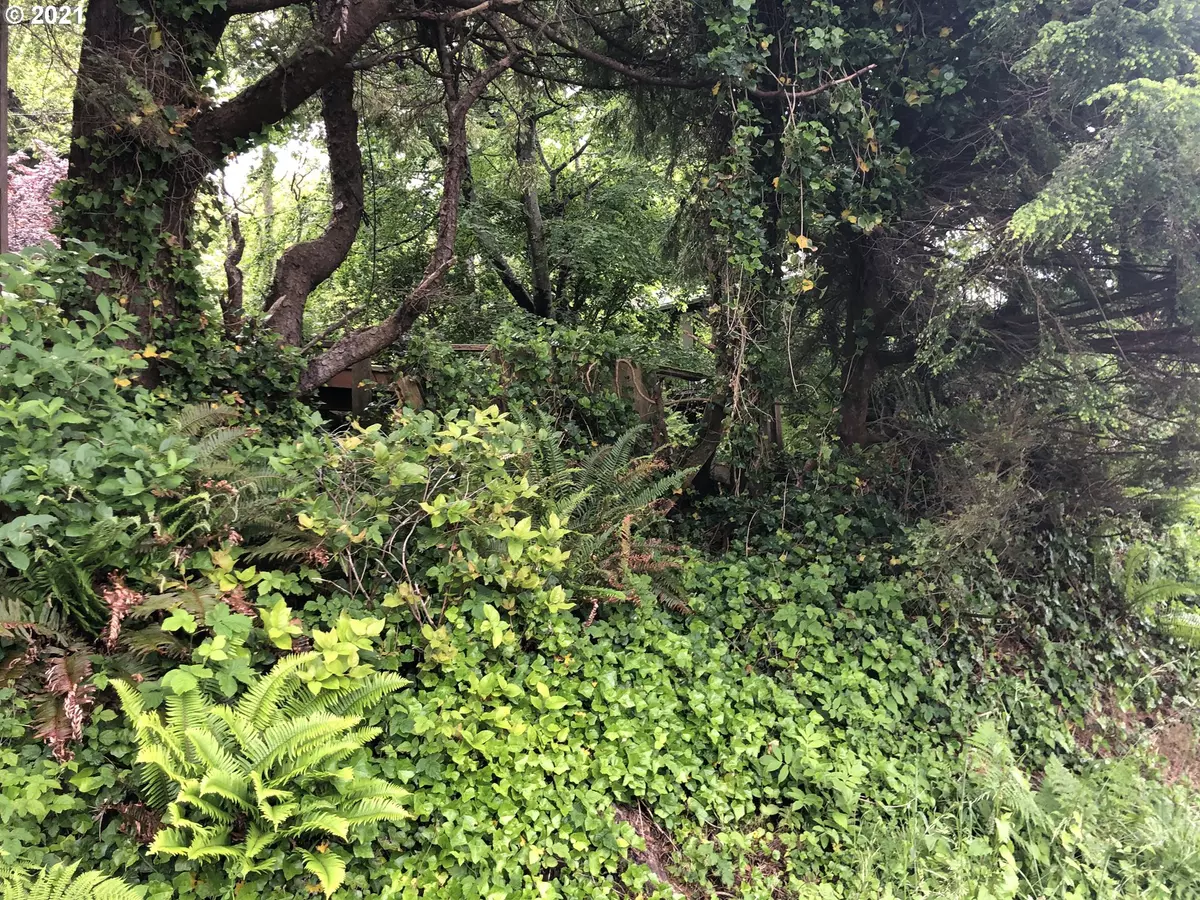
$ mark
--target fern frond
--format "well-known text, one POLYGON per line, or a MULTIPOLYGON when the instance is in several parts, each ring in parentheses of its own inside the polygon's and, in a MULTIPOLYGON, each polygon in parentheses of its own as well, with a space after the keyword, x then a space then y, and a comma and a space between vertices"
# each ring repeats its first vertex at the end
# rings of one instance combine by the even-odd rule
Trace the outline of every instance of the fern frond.
POLYGON ((238 411, 232 407, 199 403, 186 406, 179 410, 171 424, 170 430, 175 433, 191 437, 197 436, 209 429, 234 419, 238 416, 238 411))
POLYGON ((251 764, 256 770, 265 771, 276 763, 295 758, 308 749, 315 743, 352 728, 361 721, 359 717, 341 716, 318 713, 303 719, 283 722, 268 729, 263 733, 264 752, 250 758, 251 764))
POLYGON ((1200 614, 1190 609, 1170 609, 1160 614, 1158 618, 1158 624, 1168 635, 1185 644, 1200 649, 1200 614))
POLYGON ((290 698, 288 693, 296 693, 299 683, 295 676, 298 670, 314 662, 320 656, 315 652, 289 655, 278 661, 267 674, 258 680, 239 702, 236 708, 237 715, 248 721, 256 728, 263 729, 276 718, 283 701, 290 698))
POLYGON ((288 836, 298 836, 306 834, 322 833, 333 834, 344 840, 348 837, 349 829, 352 823, 344 816, 330 812, 314 812, 306 809, 299 823, 284 830, 284 834, 288 836))
POLYGON ((190 445, 187 449, 187 454, 195 462, 202 465, 215 458, 221 457, 239 440, 246 436, 248 432, 243 428, 217 428, 207 433, 204 437, 190 445))
POLYGON ((351 824, 356 825, 371 822, 392 821, 399 821, 409 817, 410 813, 398 800, 387 797, 373 797, 357 801, 344 808, 343 814, 351 824))
POLYGON ((76 874, 78 862, 58 864, 40 871, 35 881, 30 879, 28 873, 21 871, 0 873, 0 896, 5 900, 137 900, 141 895, 122 880, 91 871, 76 874))
POLYGON ((313 853, 307 850, 300 850, 305 862, 305 868, 317 878, 324 893, 327 897, 338 889, 344 881, 347 861, 343 852, 334 848, 318 853, 313 853))
POLYGON ((323 691, 315 696, 307 692, 297 695, 294 701, 284 708, 284 713, 287 718, 305 717, 318 712, 328 712, 343 715, 361 715, 378 703, 381 699, 408 684, 408 680, 394 673, 373 673, 348 690, 336 691, 323 691))

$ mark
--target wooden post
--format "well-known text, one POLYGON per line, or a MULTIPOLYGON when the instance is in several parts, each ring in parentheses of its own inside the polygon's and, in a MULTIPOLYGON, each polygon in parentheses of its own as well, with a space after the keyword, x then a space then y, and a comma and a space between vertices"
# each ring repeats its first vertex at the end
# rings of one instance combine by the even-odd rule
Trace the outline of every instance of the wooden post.
POLYGON ((353 416, 358 417, 364 413, 370 396, 370 387, 362 387, 363 382, 373 382, 373 378, 370 359, 365 359, 354 364, 351 368, 351 412, 353 416))

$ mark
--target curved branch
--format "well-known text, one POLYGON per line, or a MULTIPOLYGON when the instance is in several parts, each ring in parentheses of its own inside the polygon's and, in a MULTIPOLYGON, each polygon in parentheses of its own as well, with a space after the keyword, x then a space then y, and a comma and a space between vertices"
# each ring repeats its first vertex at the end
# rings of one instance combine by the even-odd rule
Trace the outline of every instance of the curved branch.
POLYGON ((308 0, 227 0, 225 11, 229 16, 260 13, 285 8, 291 6, 308 5, 308 0))
POLYGON ((203 112, 194 120, 192 127, 193 145, 201 153, 216 162, 228 146, 280 121, 318 91, 346 66, 379 25, 399 15, 391 0, 341 0, 323 5, 329 7, 304 45, 288 59, 230 100, 203 112))
POLYGON ((371 357, 407 333, 415 322, 427 309, 454 261, 454 250, 458 229, 461 194, 468 161, 466 121, 468 112, 489 84, 510 66, 523 53, 519 49, 493 64, 477 76, 460 93, 453 84, 453 77, 448 70, 443 73, 447 83, 447 144, 436 242, 422 280, 389 317, 379 324, 358 330, 344 337, 310 363, 300 380, 299 389, 306 392, 328 381, 332 376, 357 362, 371 357))
POLYGON ((332 216, 325 230, 318 238, 290 246, 281 258, 264 302, 267 324, 276 331, 283 342, 294 345, 301 340, 306 302, 313 289, 332 275, 345 259, 352 247, 364 212, 362 159, 358 139, 358 118, 353 105, 353 74, 344 73, 322 88, 322 110, 325 127, 332 192, 332 216))

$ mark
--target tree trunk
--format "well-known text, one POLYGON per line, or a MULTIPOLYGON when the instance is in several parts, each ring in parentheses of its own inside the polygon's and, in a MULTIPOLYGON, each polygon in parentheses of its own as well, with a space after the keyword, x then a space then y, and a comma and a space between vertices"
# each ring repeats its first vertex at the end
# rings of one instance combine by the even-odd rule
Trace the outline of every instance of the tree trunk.
MULTIPOLYGON (((287 3, 230 1, 227 7, 178 19, 136 0, 91 0, 87 6, 74 102, 72 139, 60 234, 94 242, 120 257, 108 265, 109 277, 93 277, 92 289, 127 298, 127 307, 138 319, 140 341, 162 345, 175 342, 181 364, 211 339, 200 295, 191 227, 197 196, 210 174, 220 168, 230 147, 281 120, 342 70, 369 36, 395 11, 388 0, 318 1, 313 29, 294 54, 229 101, 216 106, 200 88, 216 65, 215 50, 232 14, 264 11, 287 3)), ((145 381, 157 377, 152 368, 145 381)))
POLYGON ((848 446, 868 445, 880 439, 868 430, 871 390, 881 369, 881 353, 888 325, 893 317, 884 261, 878 246, 855 234, 850 240, 850 253, 855 281, 848 303, 840 355, 842 362, 842 387, 838 431, 842 441, 848 446))
POLYGON ((841 398, 838 433, 844 444, 848 446, 858 446, 873 443, 876 439, 868 430, 871 388, 879 371, 879 365, 875 349, 868 347, 852 355, 843 365, 841 398))
POLYGON ((361 360, 370 358, 408 333, 414 323, 427 309, 453 263, 463 185, 468 168, 467 117, 471 108, 489 84, 522 55, 522 51, 514 50, 474 78, 465 89, 459 90, 457 72, 451 70, 451 52, 443 32, 440 54, 445 85, 447 117, 447 147, 443 175, 443 186, 435 245, 421 281, 390 316, 379 324, 355 331, 340 340, 324 353, 312 360, 300 380, 299 388, 302 392, 311 390, 326 382, 335 374, 361 360))
MULTIPOLYGON (((194 277, 188 229, 200 185, 212 169, 212 162, 199 157, 180 137, 208 99, 195 87, 228 20, 220 13, 201 13, 186 21, 144 12, 133 13, 119 0, 93 0, 87 4, 75 95, 67 188, 59 233, 94 242, 122 257, 108 266, 109 278, 91 277, 93 289, 126 298, 127 308, 138 318, 140 342, 164 344, 171 339, 180 315, 180 288, 194 277), (181 61, 176 55, 160 52, 164 34, 193 50, 181 61)), ((145 380, 153 382, 157 373, 152 367, 145 380)))
POLYGON ((245 238, 241 231, 239 218, 236 212, 229 217, 230 235, 229 248, 223 265, 227 281, 227 293, 222 305, 223 320, 226 336, 232 338, 241 329, 244 307, 244 277, 240 267, 245 248, 245 238))
POLYGON ((536 127, 536 115, 531 107, 527 105, 518 121, 515 149, 522 183, 522 205, 527 237, 527 245, 533 285, 532 297, 534 314, 548 319, 553 316, 554 297, 544 223, 541 211, 538 189, 538 178, 534 158, 537 138, 536 127))
POLYGON ((345 72, 322 88, 322 105, 332 190, 332 216, 321 237, 294 245, 284 253, 278 264, 264 303, 267 323, 285 344, 298 345, 302 337, 306 302, 313 289, 332 275, 345 259, 353 247, 364 212, 362 159, 358 138, 358 118, 353 105, 353 75, 345 72))

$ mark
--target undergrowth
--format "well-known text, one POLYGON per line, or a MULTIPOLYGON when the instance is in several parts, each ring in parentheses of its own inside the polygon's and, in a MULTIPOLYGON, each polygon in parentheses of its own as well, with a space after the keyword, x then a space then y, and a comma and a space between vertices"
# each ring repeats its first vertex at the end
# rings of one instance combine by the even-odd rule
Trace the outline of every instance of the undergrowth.
POLYGON ((680 493, 686 476, 639 452, 637 429, 603 448, 490 409, 399 410, 385 422, 331 434, 310 423, 276 444, 235 407, 172 409, 128 380, 140 361, 120 345, 128 326, 111 303, 84 326, 65 326, 33 277, 10 276, 4 297, 9 344, 16 318, 52 337, 0 357, 27 395, 0 394, 0 413, 14 426, 1 438, 0 707, 0 865, 24 871, 79 862, 155 898, 273 898, 311 891, 343 898, 745 898, 1171 898, 1197 895, 1199 811, 1186 783, 1167 784, 1149 751, 1115 754, 1097 736, 1116 721, 1190 712, 1191 651, 1163 634, 1145 598, 1133 602, 1113 563, 1123 546, 1060 532, 1014 536, 1038 571, 1006 571, 996 557, 941 553, 935 526, 904 524, 861 465, 830 451, 776 492, 698 503, 680 493), (53 381, 81 385, 69 402, 54 402, 53 381))

